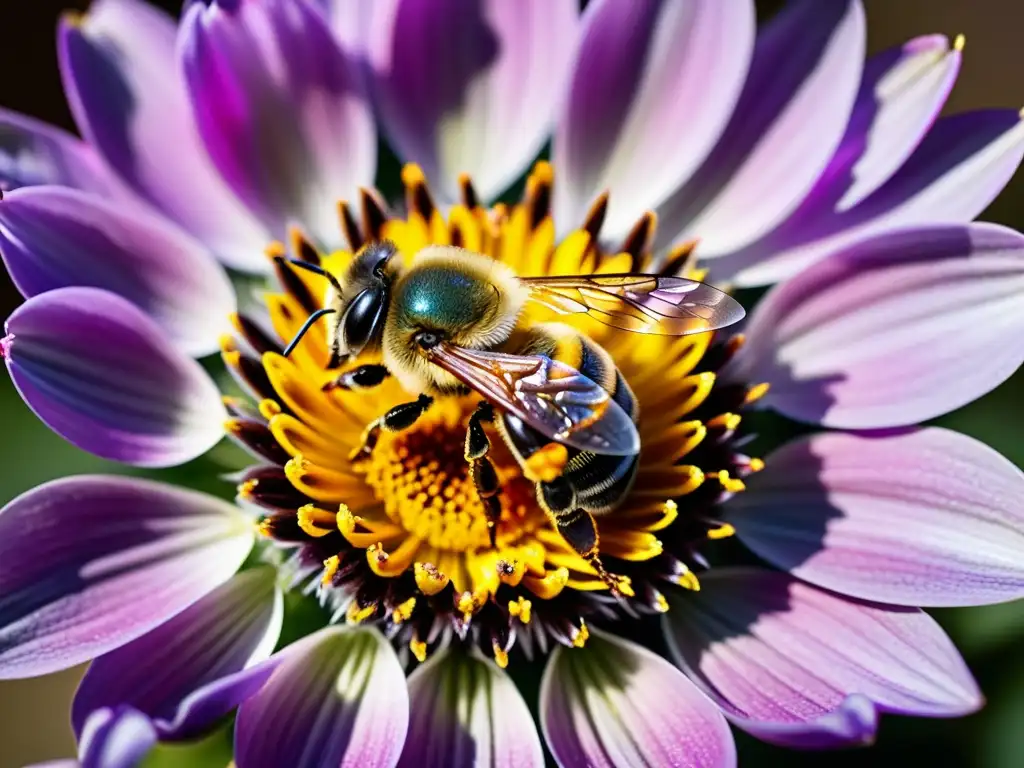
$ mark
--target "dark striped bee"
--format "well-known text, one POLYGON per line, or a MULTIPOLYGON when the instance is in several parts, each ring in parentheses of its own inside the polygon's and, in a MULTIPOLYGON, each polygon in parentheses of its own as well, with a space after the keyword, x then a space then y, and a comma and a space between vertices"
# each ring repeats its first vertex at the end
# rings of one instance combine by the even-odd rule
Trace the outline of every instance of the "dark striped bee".
POLYGON ((313 321, 330 314, 331 366, 367 351, 381 351, 384 364, 361 365, 340 375, 332 385, 348 389, 372 387, 394 375, 408 392, 419 393, 417 400, 396 406, 368 426, 354 460, 371 453, 381 432, 410 429, 437 397, 474 391, 484 398, 469 420, 464 451, 479 495, 487 511, 492 544, 501 510, 498 477, 487 455, 491 444, 482 424, 493 421, 528 480, 535 484, 539 501, 566 542, 588 561, 614 590, 617 581, 601 564, 595 516, 613 514, 635 480, 641 444, 637 428, 639 409, 635 397, 608 352, 581 332, 566 324, 552 322, 523 327, 519 320, 525 302, 536 301, 564 315, 587 315, 611 327, 642 334, 683 335, 707 332, 738 322, 745 313, 737 301, 713 287, 687 279, 636 274, 522 278, 494 259, 454 247, 432 246, 420 251, 407 269, 395 257, 395 247, 387 241, 366 246, 340 279, 304 261, 293 264, 319 272, 331 282, 325 307, 312 315, 285 351, 287 356, 313 321))

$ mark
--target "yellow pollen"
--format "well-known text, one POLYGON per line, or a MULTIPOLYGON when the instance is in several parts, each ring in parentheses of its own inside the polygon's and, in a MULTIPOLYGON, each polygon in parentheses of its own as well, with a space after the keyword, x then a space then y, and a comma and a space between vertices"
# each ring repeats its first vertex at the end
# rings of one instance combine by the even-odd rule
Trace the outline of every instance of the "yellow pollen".
POLYGON ((744 405, 749 405, 759 400, 770 390, 770 383, 760 383, 750 388, 746 394, 744 401, 744 405))
POLYGON ((417 660, 417 661, 421 663, 425 661, 427 657, 427 644, 415 636, 410 642, 409 646, 412 653, 417 660))
POLYGON ((414 566, 414 576, 417 586, 425 595, 430 596, 437 594, 447 586, 450 581, 449 577, 441 573, 433 564, 417 562, 414 566))
POLYGON ((332 532, 334 528, 335 517, 330 513, 320 509, 311 503, 299 508, 297 512, 297 522, 301 530, 311 537, 320 538, 332 532))
POLYGON ((273 528, 269 520, 264 520, 257 525, 257 529, 258 533, 266 537, 272 537, 273 533, 273 528))
POLYGON ((244 498, 250 497, 258 485, 258 479, 250 479, 238 485, 238 494, 244 498))
POLYGON ((680 574, 676 577, 676 583, 683 588, 693 591, 700 591, 700 584, 696 575, 691 570, 686 570, 684 573, 680 574))
POLYGON ((531 482, 552 482, 561 475, 568 461, 568 452, 565 446, 557 443, 548 443, 525 460, 524 474, 531 482))
POLYGON ((659 591, 655 596, 655 610, 661 613, 667 613, 669 609, 669 605, 667 599, 659 591))
POLYGON ((589 630, 585 622, 581 621, 580 628, 575 634, 572 639, 573 646, 576 648, 583 648, 590 636, 589 630))
POLYGON ((408 620, 411 616, 417 602, 415 597, 411 597, 393 609, 392 614, 392 621, 397 624, 408 620))
POLYGON ((727 492, 734 493, 738 493, 744 491, 746 487, 742 480, 730 477, 728 470, 721 470, 716 475, 720 483, 727 492))
POLYGON ((350 603, 346 612, 346 619, 347 623, 355 625, 361 623, 372 616, 376 610, 376 604, 371 604, 364 607, 359 606, 357 602, 350 603))
POLYGON ((508 606, 509 614, 513 617, 518 618, 524 624, 529 624, 531 618, 532 602, 524 597, 519 596, 516 601, 509 601, 508 606))
POLYGON ((508 652, 501 648, 497 643, 493 643, 492 647, 495 661, 499 668, 503 669, 507 668, 509 659, 508 658, 508 652))
POLYGON ((739 425, 742 419, 738 414, 730 413, 725 414, 721 414, 708 420, 707 425, 710 427, 721 427, 729 431, 734 431, 739 425))
POLYGON ((749 468, 751 472, 759 472, 764 469, 765 463, 762 459, 758 458, 751 458, 749 461, 749 468))
POLYGON ((475 594, 467 591, 461 594, 458 600, 457 605, 458 610, 463 614, 464 618, 468 621, 472 615, 479 611, 482 607, 486 598, 486 595, 475 594))
POLYGON ((720 540, 734 536, 736 532, 734 527, 730 524, 726 523, 722 523, 718 527, 708 530, 707 537, 712 540, 720 540))
POLYGON ((335 555, 328 558, 324 561, 325 570, 322 576, 322 584, 326 585, 330 585, 339 567, 340 563, 339 557, 335 555))
POLYGON ((953 48, 958 52, 963 50, 965 46, 966 40, 965 35, 961 33, 957 35, 954 41, 953 48))

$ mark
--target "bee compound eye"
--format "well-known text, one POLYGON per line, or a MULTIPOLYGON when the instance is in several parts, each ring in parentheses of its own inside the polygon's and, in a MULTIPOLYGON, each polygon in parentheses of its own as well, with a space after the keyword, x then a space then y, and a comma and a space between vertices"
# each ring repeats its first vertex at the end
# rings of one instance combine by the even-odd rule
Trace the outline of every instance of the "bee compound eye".
POLYGON ((341 326, 342 330, 344 346, 348 353, 355 355, 359 354, 373 338, 381 323, 383 317, 385 302, 384 288, 366 288, 353 299, 345 313, 341 326))

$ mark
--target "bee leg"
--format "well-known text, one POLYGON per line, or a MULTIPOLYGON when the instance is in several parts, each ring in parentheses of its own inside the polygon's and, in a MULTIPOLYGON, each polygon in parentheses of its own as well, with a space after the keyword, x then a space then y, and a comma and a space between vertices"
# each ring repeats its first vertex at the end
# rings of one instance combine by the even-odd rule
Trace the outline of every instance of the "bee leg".
POLYGON ((355 462, 369 457, 376 445, 381 431, 398 432, 411 428, 433 403, 433 398, 425 394, 421 394, 416 401, 405 403, 395 406, 382 416, 370 423, 364 431, 359 446, 350 453, 349 462, 355 462))
POLYGON ((378 364, 366 364, 343 373, 322 387, 325 392, 337 389, 347 390, 366 389, 378 386, 391 375, 385 366, 378 364))
POLYGON ((592 515, 586 510, 576 506, 575 492, 569 483, 563 478, 548 482, 538 483, 539 497, 555 527, 566 542, 597 571, 598 575, 616 597, 621 596, 628 582, 622 577, 609 573, 604 567, 599 554, 599 536, 596 523, 592 515))
POLYGON ((493 406, 486 402, 481 402, 470 418, 466 434, 464 455, 470 466, 470 473, 479 497, 485 511, 491 548, 496 546, 497 525, 501 515, 501 506, 499 497, 500 482, 493 464, 487 456, 490 449, 490 441, 482 425, 485 422, 492 422, 494 418, 493 406))

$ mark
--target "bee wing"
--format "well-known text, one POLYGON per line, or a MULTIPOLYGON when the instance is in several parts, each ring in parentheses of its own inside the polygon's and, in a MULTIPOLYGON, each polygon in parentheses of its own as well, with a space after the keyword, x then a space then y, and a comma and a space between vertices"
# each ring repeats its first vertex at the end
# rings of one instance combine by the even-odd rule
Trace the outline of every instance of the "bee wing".
POLYGON ((681 336, 711 331, 728 326, 741 320, 745 314, 743 307, 729 295, 707 284, 683 278, 638 274, 520 278, 522 282, 530 291, 530 298, 562 314, 585 314, 606 325, 637 333, 671 336, 681 336))
POLYGON ((518 417, 551 440, 588 452, 615 455, 639 454, 640 438, 630 417, 611 397, 605 389, 572 367, 545 356, 525 356, 473 350, 443 343, 427 351, 428 360, 447 371, 496 406, 518 417))

